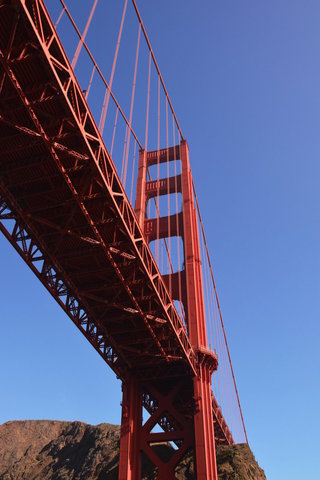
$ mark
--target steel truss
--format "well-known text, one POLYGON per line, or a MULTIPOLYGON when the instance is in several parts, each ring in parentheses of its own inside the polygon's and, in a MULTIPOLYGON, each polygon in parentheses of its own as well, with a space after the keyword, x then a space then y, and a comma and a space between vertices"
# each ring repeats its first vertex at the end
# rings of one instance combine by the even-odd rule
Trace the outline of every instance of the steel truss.
MULTIPOLYGON (((140 468, 140 451, 158 468, 158 478, 170 479, 184 456, 193 450, 197 479, 216 479, 214 452, 215 442, 233 443, 232 435, 212 394, 210 384, 211 374, 217 367, 217 358, 205 349, 206 338, 201 305, 201 274, 197 266, 199 255, 193 213, 188 210, 191 197, 191 173, 188 169, 179 177, 159 185, 149 182, 141 184, 145 190, 135 213, 129 201, 49 16, 43 0, 0 0, 0 229, 31 269, 101 356, 123 381, 123 403, 120 478, 138 480, 140 468), (173 299, 177 297, 177 275, 162 277, 147 243, 155 237, 155 221, 145 221, 142 211, 144 202, 156 194, 173 191, 177 184, 183 195, 183 215, 171 220, 171 235, 184 231, 186 258, 193 258, 181 274, 185 295, 182 299, 188 317, 187 331, 175 308, 173 299), (171 459, 166 463, 159 459, 153 447, 160 442, 172 441, 176 446, 171 459), (142 406, 149 412, 150 419, 142 425, 142 406), (198 304, 193 304, 189 292, 197 290, 198 304), (161 426, 163 433, 152 432, 156 423, 161 426)), ((142 155, 151 165, 159 161, 177 158, 181 151, 181 145, 142 155)), ((184 141, 181 160, 188 168, 188 151, 184 141)), ((162 236, 166 235, 166 218, 158 229, 162 236)))
POLYGON ((153 365, 156 358, 158 372, 172 370, 181 375, 188 371, 196 372, 196 355, 136 219, 134 211, 122 186, 114 165, 106 149, 42 0, 0 1, 0 56, 1 100, 0 121, 1 125, 0 172, 3 186, 2 193, 4 199, 12 208, 19 224, 28 226, 31 238, 39 238, 39 248, 50 255, 52 264, 57 272, 67 272, 65 282, 73 285, 77 302, 90 308, 92 322, 102 326, 117 353, 117 360, 110 365, 122 379, 126 377, 128 367, 138 372, 141 365, 153 365), (141 332, 129 339, 122 331, 141 332), (105 290, 101 289, 101 282, 108 283, 105 290), (87 274, 86 282, 81 278, 87 274))

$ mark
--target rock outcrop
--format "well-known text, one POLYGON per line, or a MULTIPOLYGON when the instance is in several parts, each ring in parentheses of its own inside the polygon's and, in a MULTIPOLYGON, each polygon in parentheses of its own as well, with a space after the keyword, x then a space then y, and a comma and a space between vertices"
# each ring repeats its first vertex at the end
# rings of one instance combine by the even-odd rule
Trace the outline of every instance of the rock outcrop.
MULTIPOLYGON (((104 424, 94 426, 79 422, 45 421, 14 421, 0 425, 0 480, 117 480, 119 453, 119 426, 104 424)), ((219 447, 217 451, 217 457, 219 480, 266 480, 265 475, 256 462, 252 453, 247 445, 237 445, 230 447, 219 447)), ((189 480, 193 478, 193 470, 191 462, 187 460, 180 467, 176 477, 180 480, 189 480)), ((146 463, 144 467, 145 472, 144 480, 154 480, 153 469, 146 463)), ((171 447, 163 445, 159 455, 166 455, 165 449, 171 447)))

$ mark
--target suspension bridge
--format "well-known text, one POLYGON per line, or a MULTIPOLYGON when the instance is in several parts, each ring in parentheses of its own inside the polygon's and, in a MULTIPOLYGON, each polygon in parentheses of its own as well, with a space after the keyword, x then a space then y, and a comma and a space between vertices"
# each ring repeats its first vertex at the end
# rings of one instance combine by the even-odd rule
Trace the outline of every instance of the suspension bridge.
POLYGON ((217 480, 215 445, 248 442, 203 225, 189 161, 189 149, 176 115, 135 0, 103 3, 97 0, 84 2, 87 13, 85 21, 78 2, 58 0, 0 0, 0 230, 90 343, 121 380, 123 390, 119 479, 136 480, 143 478, 143 466, 147 460, 154 469, 155 478, 162 480, 174 479, 180 464, 187 458, 193 458, 195 479, 217 480), (101 17, 110 40, 95 53, 90 47, 89 32, 97 34, 101 17), (160 458, 157 448, 161 444, 171 445, 169 458, 160 458))

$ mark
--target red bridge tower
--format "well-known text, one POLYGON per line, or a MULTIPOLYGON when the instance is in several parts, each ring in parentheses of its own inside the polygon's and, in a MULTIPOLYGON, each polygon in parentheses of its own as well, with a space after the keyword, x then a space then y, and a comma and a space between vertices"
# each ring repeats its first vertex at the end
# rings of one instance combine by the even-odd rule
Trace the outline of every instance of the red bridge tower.
POLYGON ((123 392, 119 480, 140 480, 142 466, 148 459, 155 465, 158 480, 172 480, 176 478, 175 472, 182 460, 191 453, 194 461, 195 477, 199 480, 217 480, 214 428, 212 409, 211 375, 217 367, 217 356, 207 349, 207 340, 197 216, 193 198, 192 181, 187 142, 183 141, 179 146, 152 152, 140 151, 136 201, 136 212, 139 223, 149 243, 156 238, 167 238, 171 236, 181 236, 184 246, 184 270, 163 276, 173 299, 178 299, 180 289, 186 314, 188 335, 198 358, 198 368, 197 375, 180 375, 175 367, 182 360, 178 359, 164 372, 155 368, 153 379, 138 380, 133 372, 123 384, 123 392), (146 215, 148 200, 159 195, 167 195, 178 190, 182 195, 182 211, 176 215, 149 220, 146 215), (147 171, 150 166, 174 160, 181 160, 181 174, 159 181, 147 181, 147 171), (174 447, 170 458, 164 458, 161 442, 170 442, 174 447), (143 425, 142 414, 143 406, 150 416, 143 425), (154 427, 158 424, 164 432, 153 432, 154 427))

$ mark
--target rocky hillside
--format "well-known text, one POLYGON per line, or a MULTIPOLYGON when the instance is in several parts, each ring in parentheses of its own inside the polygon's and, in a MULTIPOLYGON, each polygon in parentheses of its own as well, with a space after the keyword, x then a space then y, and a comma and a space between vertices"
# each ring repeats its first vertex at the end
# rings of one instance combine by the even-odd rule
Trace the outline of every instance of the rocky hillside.
MULTIPOLYGON (((94 426, 79 422, 41 421, 14 421, 0 425, 0 480, 117 480, 117 475, 119 452, 119 426, 104 424, 94 426)), ((239 445, 231 447, 220 447, 217 452, 218 471, 220 480, 266 480, 265 475, 256 462, 252 453, 247 445, 239 445)), ((186 463, 177 475, 178 480, 184 480, 192 479, 192 465, 186 463)), ((146 463, 146 473, 143 480, 153 480, 154 475, 146 463)))

